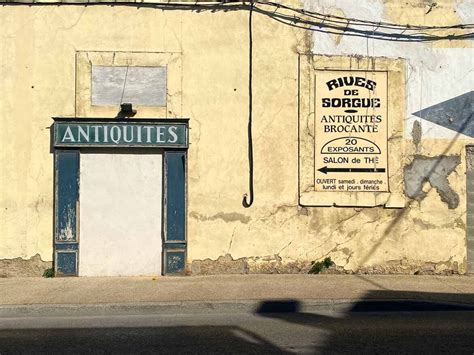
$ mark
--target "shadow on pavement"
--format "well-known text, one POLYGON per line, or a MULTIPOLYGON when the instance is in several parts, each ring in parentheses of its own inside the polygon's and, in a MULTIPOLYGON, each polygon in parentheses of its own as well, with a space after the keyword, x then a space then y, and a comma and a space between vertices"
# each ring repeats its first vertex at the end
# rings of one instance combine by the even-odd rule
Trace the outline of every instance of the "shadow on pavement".
POLYGON ((379 290, 368 292, 361 301, 356 303, 351 311, 376 311, 374 307, 379 307, 385 302, 388 307, 377 311, 390 311, 391 303, 396 307, 396 311, 403 311, 404 309, 408 311, 417 311, 426 310, 435 311, 474 310, 474 294, 460 293, 443 293, 403 291, 379 290), (376 303, 376 301, 381 303, 376 303))
POLYGON ((302 304, 296 300, 263 301, 255 313, 261 316, 328 331, 330 336, 314 351, 321 354, 356 353, 425 353, 474 354, 474 294, 453 294, 406 292, 375 291, 367 294, 361 301, 357 302, 342 312, 323 312, 317 313, 301 312, 302 304))
POLYGON ((74 326, 69 328, 68 317, 57 317, 67 321, 59 326, 49 324, 46 328, 0 329, 0 355, 40 353, 55 354, 211 354, 285 354, 297 352, 328 354, 348 353, 352 354, 421 353, 437 354, 441 353, 474 354, 474 294, 454 294, 378 291, 368 293, 362 300, 339 311, 306 312, 303 304, 296 300, 274 300, 261 302, 255 314, 246 314, 239 318, 240 314, 220 314, 219 325, 208 325, 212 318, 199 318, 199 314, 191 315, 190 322, 182 326, 173 325, 173 314, 163 317, 152 327, 149 323, 133 326, 124 319, 109 327, 100 322, 100 316, 90 328, 74 326))
POLYGON ((12 354, 35 354, 39 353, 50 354, 179 354, 191 354, 287 354, 258 335, 239 327, 227 326, 183 326, 179 327, 134 327, 98 328, 46 329, 30 329, 0 330, 0 351, 1 355, 12 354))

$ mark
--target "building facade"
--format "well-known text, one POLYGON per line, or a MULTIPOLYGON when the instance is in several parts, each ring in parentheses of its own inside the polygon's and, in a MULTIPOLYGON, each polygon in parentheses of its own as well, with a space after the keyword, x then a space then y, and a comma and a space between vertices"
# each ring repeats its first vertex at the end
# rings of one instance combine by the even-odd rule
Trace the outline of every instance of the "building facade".
POLYGON ((41 0, 30 3, 12 1, 1 4, 0 120, 0 276, 38 275, 53 266, 58 276, 174 275, 224 273, 308 273, 313 262, 331 258, 334 273, 465 273, 474 271, 473 58, 474 7, 471 1, 367 0, 357 2, 318 0, 259 2, 64 1, 56 3, 41 0))

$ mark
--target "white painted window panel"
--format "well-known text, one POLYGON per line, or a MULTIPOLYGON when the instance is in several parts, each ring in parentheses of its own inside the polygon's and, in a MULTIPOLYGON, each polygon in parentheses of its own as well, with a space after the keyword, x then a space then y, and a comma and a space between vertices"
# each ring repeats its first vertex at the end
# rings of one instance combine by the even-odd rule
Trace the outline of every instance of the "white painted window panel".
POLYGON ((162 239, 161 235, 162 215, 162 154, 109 154, 81 153, 80 162, 80 227, 79 276, 133 276, 161 274, 162 239))
POLYGON ((104 66, 92 66, 92 95, 91 100, 93 106, 118 106, 122 103, 131 103, 136 106, 157 106, 162 107, 166 106, 166 92, 167 72, 166 67, 104 66))

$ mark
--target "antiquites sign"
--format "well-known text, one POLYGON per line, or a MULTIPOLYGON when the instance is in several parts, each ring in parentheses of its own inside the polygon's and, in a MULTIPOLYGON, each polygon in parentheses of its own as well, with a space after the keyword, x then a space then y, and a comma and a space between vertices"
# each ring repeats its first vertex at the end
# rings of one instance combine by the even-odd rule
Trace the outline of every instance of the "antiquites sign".
POLYGON ((93 146, 110 147, 150 147, 173 148, 182 148, 188 146, 187 124, 182 122, 162 122, 158 121, 154 122, 112 121, 104 121, 79 122, 56 122, 54 125, 54 143, 56 147, 67 147, 78 146, 89 147, 93 146))
POLYGON ((316 71, 315 82, 315 191, 359 192, 363 191, 378 192, 388 192, 387 143, 387 73, 378 71, 316 71))

